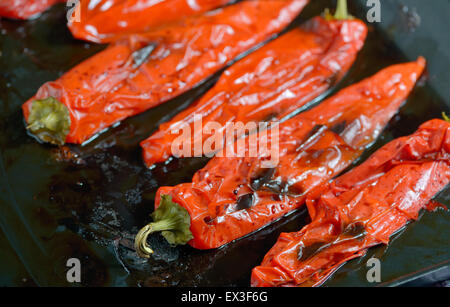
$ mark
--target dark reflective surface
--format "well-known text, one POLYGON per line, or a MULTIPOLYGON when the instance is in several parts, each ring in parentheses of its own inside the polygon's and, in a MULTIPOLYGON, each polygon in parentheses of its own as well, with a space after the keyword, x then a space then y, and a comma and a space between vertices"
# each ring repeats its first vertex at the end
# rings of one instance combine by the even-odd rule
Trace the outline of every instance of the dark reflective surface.
MULTIPOLYGON (((205 286, 249 286, 250 270, 260 263, 265 254, 275 242, 280 232, 297 231, 309 221, 306 211, 297 212, 256 233, 217 250, 199 251, 188 246, 172 248, 158 235, 152 237, 149 241, 156 254, 149 260, 138 259, 132 249, 134 235, 149 219, 158 186, 176 184, 189 181, 194 173, 206 163, 208 159, 192 159, 174 160, 150 170, 144 168, 138 143, 156 129, 157 125, 171 117, 207 90, 216 81, 217 76, 193 91, 134 118, 129 119, 98 137, 85 146, 70 146, 62 149, 38 143, 25 132, 20 105, 32 95, 42 83, 56 78, 80 61, 101 50, 103 46, 86 44, 72 39, 64 24, 65 15, 64 6, 56 6, 37 20, 26 22, 0 21, 0 241, 0 285, 66 285, 66 260, 75 257, 82 261, 82 285, 205 286)), ((449 254, 449 239, 450 214, 442 210, 432 213, 425 212, 420 221, 409 225, 392 243, 389 248, 382 247, 371 249, 368 256, 351 262, 342 268, 326 285, 369 285, 365 277, 367 270, 366 261, 372 254, 382 260, 382 281, 386 282, 446 261, 449 254)), ((441 112, 449 109, 424 80, 415 90, 398 116, 393 119, 380 139, 364 154, 364 158, 390 140, 413 132, 423 121, 440 116, 441 112)), ((360 80, 389 65, 407 60, 382 34, 372 28, 365 46, 353 68, 345 79, 335 90, 360 80)), ((298 24, 333 5, 333 1, 313 1, 294 23, 298 24)), ((450 206, 450 197, 448 187, 437 199, 450 206)), ((352 14, 358 16, 356 8, 351 7, 352 14)))

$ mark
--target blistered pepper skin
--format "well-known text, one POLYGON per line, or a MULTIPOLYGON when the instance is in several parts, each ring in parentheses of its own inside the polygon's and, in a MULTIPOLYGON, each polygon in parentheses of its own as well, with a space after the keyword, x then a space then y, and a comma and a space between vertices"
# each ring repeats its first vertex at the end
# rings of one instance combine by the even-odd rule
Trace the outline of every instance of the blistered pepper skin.
MULTIPOLYGON (((211 135, 202 131, 203 127, 212 122, 220 124, 225 129, 227 122, 257 122, 280 119, 318 97, 342 78, 354 62, 358 52, 362 48, 367 32, 366 24, 358 20, 327 20, 317 17, 303 25, 281 36, 233 65, 224 72, 215 86, 198 101, 168 122, 162 124, 157 132, 142 142, 144 163, 149 167, 156 163, 165 161, 172 156, 171 145, 183 132, 174 133, 175 129, 187 124, 194 133, 201 133, 191 135, 190 143, 194 145, 194 139, 201 139, 203 145, 211 135), (202 116, 202 130, 194 130, 194 116, 202 116)), ((203 155, 211 155, 209 151, 203 155)))
MULTIPOLYGON (((379 134, 407 97, 425 67, 425 60, 420 58, 415 62, 392 66, 365 80, 347 88, 308 111, 300 114, 279 125, 279 164, 270 168, 263 168, 262 163, 270 158, 249 157, 249 142, 245 142, 246 153, 244 158, 232 157, 215 157, 201 170, 194 175, 192 182, 172 187, 162 187, 158 190, 155 201, 156 208, 160 202, 161 195, 170 195, 173 201, 187 210, 191 218, 191 231, 194 237, 188 244, 199 249, 209 249, 216 248, 257 230, 304 204, 306 196, 315 188, 326 182, 348 167, 379 134), (247 202, 248 208, 240 209, 242 202, 247 202)), ((225 151, 231 153, 235 149, 228 146, 225 151)), ((267 141, 270 147, 272 140, 270 132, 267 141)))
POLYGON ((0 0, 0 17, 4 17, 14 19, 28 19, 38 14, 43 12, 53 5, 62 2, 66 2, 66 0, 0 0))
POLYGON ((81 0, 76 8, 80 16, 79 20, 69 22, 68 26, 74 37, 84 40, 100 43, 107 43, 115 41, 126 35, 145 32, 153 28, 173 22, 188 16, 202 13, 225 5, 232 0, 164 0, 160 1, 150 0, 81 0))
POLYGON ((34 100, 41 100, 51 96, 69 108, 71 128, 65 140, 66 143, 82 143, 101 131, 126 118, 145 111, 181 94, 197 85, 226 65, 236 57, 268 39, 289 24, 307 4, 307 0, 255 0, 245 1, 199 16, 190 17, 166 27, 140 35, 135 35, 116 43, 72 69, 58 80, 44 84, 33 98, 26 102, 22 108, 27 121, 34 100))
POLYGON ((370 247, 381 244, 388 244, 390 236, 405 226, 407 222, 418 218, 419 211, 425 207, 435 195, 450 183, 450 123, 442 120, 431 120, 420 127, 417 132, 409 136, 400 138, 389 143, 380 149, 365 162, 331 183, 318 188, 315 193, 308 198, 307 203, 312 222, 297 233, 283 233, 276 244, 265 257, 261 265, 252 270, 252 286, 319 286, 345 262, 351 259, 363 256, 370 247))

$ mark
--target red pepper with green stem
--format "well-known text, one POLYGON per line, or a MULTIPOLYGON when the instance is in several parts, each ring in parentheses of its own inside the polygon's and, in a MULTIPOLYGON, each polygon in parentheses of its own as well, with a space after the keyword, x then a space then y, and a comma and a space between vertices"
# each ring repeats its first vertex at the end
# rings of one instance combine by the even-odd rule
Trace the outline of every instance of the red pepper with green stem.
POLYGON ((113 44, 105 50, 78 65, 55 81, 44 84, 33 98, 26 102, 22 107, 29 131, 44 141, 56 144, 72 143, 81 144, 112 125, 126 118, 143 112, 181 94, 194 87, 228 64, 232 60, 267 40, 288 25, 299 13, 307 3, 307 0, 254 0, 240 2, 212 12, 198 16, 189 17, 180 21, 143 34, 131 36, 127 39, 113 44))
POLYGON ((422 125, 417 132, 409 136, 400 138, 389 143, 380 149, 365 162, 334 181, 319 188, 308 198, 307 203, 312 222, 297 233, 283 233, 276 244, 265 257, 261 265, 252 270, 252 286, 319 286, 343 264, 352 259, 363 256, 370 247, 381 244, 388 244, 390 236, 400 230, 410 221, 418 218, 419 211, 425 207, 435 195, 450 183, 450 123, 440 120, 432 120, 422 125))
MULTIPOLYGON (((213 133, 206 133, 202 129, 212 123, 219 123, 223 129, 214 133, 224 133, 226 125, 232 122, 248 123, 258 121, 278 120, 306 105, 325 92, 342 79, 355 60, 358 52, 362 47, 367 33, 367 26, 361 21, 349 18, 346 13, 341 19, 316 17, 302 26, 290 31, 234 64, 223 73, 216 85, 195 103, 169 121, 161 125, 158 131, 141 143, 144 161, 148 167, 168 159, 173 156, 183 157, 182 153, 172 153, 174 141, 184 136, 182 126, 189 126, 192 132, 188 137, 187 143, 193 144, 198 141, 203 146, 213 133), (201 129, 195 129, 197 116, 202 116, 201 129)), ((213 153, 203 149, 203 155, 210 157, 213 153)), ((186 153, 190 156, 194 156, 194 152, 189 149, 186 153)))
MULTIPOLYGON (((156 211, 153 215, 154 222, 143 228, 136 237, 135 246, 139 254, 144 257, 152 253, 146 242, 148 235, 156 231, 163 231, 163 236, 172 244, 188 243, 197 249, 207 249, 216 248, 255 231, 280 218, 303 205, 308 194, 316 187, 326 182, 350 166, 378 136, 409 94, 425 67, 425 60, 420 58, 415 62, 392 66, 363 81, 345 89, 310 110, 279 124, 279 140, 278 145, 279 163, 270 168, 265 165, 271 157, 250 157, 248 153, 250 148, 249 142, 245 142, 246 147, 245 157, 215 157, 201 170, 194 175, 192 182, 172 187, 162 187, 158 190, 155 202, 156 211)), ((271 148, 272 137, 270 135, 267 142, 271 148)), ((234 152, 235 143, 232 148, 225 151, 234 152)))
POLYGON ((68 0, 0 0, 0 17, 3 17, 15 19, 28 19, 33 17, 43 12, 53 5, 57 3, 65 2, 68 0))
POLYGON ((100 43, 107 43, 115 41, 124 36, 137 33, 141 33, 165 24, 179 20, 185 17, 198 14, 223 6, 233 0, 164 0, 160 1, 150 0, 81 0, 75 9, 80 18, 69 22, 68 26, 74 37, 80 39, 100 43))

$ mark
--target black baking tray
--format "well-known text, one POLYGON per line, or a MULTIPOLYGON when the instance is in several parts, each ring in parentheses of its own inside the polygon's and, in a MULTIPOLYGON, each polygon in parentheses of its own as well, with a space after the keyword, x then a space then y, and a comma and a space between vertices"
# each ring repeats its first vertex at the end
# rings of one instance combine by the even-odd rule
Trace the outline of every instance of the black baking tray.
MULTIPOLYGON (((253 234, 217 250, 200 251, 187 246, 172 248, 158 235, 153 236, 150 242, 156 253, 150 260, 138 259, 132 249, 133 236, 149 219, 157 187, 190 181, 193 173, 207 163, 207 159, 190 159, 174 160, 150 170, 143 168, 138 143, 154 131, 158 125, 174 115, 208 90, 218 78, 217 74, 197 88, 148 112, 124 121, 84 146, 68 146, 77 157, 69 161, 65 159, 61 149, 36 142, 25 130, 20 107, 44 82, 56 79, 64 72, 105 47, 74 40, 65 26, 66 7, 57 5, 37 19, 25 22, 0 19, 0 286, 71 286, 66 280, 67 258, 79 258, 82 265, 82 286, 249 286, 251 269, 260 263, 281 232, 297 231, 310 221, 306 210, 302 209, 253 234)), ((450 4, 447 0, 422 1, 414 0, 394 1, 382 0, 381 23, 370 24, 370 32, 365 46, 348 75, 329 95, 341 88, 367 77, 389 65, 416 59, 419 54, 428 59, 428 71, 398 114, 390 123, 379 139, 357 163, 362 161, 378 148, 390 140, 414 132, 423 121, 441 116, 441 112, 450 110, 450 41, 448 37, 450 4)), ((450 213, 441 209, 434 212, 422 212, 421 217, 394 237, 390 245, 371 248, 367 256, 348 262, 324 286, 409 286, 448 285, 450 249, 449 239, 450 213), (369 283, 366 278, 368 258, 373 256, 381 260, 381 284, 369 283)), ((313 0, 291 26, 295 26, 320 13, 327 7, 335 8, 335 1, 313 0)), ((366 1, 350 1, 350 11, 355 16, 366 21, 366 1)), ((448 187, 435 198, 445 205, 450 206, 450 194, 448 187)))

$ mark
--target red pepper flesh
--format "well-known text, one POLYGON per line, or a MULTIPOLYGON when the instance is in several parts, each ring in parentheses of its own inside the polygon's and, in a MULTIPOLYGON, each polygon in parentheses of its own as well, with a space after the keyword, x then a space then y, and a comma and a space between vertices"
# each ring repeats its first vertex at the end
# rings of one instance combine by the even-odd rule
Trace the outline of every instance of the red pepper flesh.
MULTIPOLYGON (((162 187, 158 190, 155 201, 156 209, 163 195, 169 195, 173 202, 186 209, 191 217, 190 229, 193 235, 190 245, 199 249, 207 249, 216 248, 257 230, 303 205, 306 197, 312 189, 326 182, 345 169, 360 156, 364 149, 375 140, 383 128, 397 111, 410 92, 425 67, 425 60, 420 58, 415 62, 392 66, 365 80, 347 88, 310 110, 300 114, 279 125, 279 164, 269 169, 263 168, 262 163, 269 158, 256 158, 248 157, 249 144, 247 141, 245 158, 231 157, 215 157, 202 169, 195 174, 191 183, 180 184, 174 187, 162 187), (242 203, 247 203, 248 208, 241 209, 242 203)), ((271 143, 270 135, 267 142, 271 143)))
POLYGON ((55 81, 44 84, 33 98, 26 102, 22 107, 25 118, 32 132, 41 132, 43 125, 49 131, 56 120, 54 115, 44 112, 49 123, 41 123, 35 124, 28 121, 33 102, 37 100, 41 101, 52 97, 66 106, 70 114, 70 130, 64 139, 49 140, 55 143, 82 143, 101 131, 126 118, 145 111, 181 94, 199 84, 239 55, 265 41, 288 25, 307 4, 307 0, 255 0, 241 2, 204 15, 189 17, 179 22, 144 34, 131 36, 125 41, 117 42, 98 54, 80 64, 55 81))
MULTIPOLYGON (((219 123, 224 131, 228 122, 241 122, 245 124, 252 121, 278 120, 298 109, 319 96, 341 79, 352 65, 358 52, 362 48, 367 32, 366 24, 358 20, 326 20, 318 16, 304 25, 281 36, 233 65, 224 72, 215 86, 198 101, 168 122, 162 124, 157 132, 141 143, 145 163, 149 167, 156 163, 165 161, 172 156, 171 145, 183 132, 171 133, 175 127, 186 124, 194 131, 194 116, 202 115, 202 128, 211 122, 219 123)), ((201 139, 203 145, 212 134, 202 133, 202 135, 191 135, 190 141, 193 145, 196 139, 201 139)), ((209 151, 203 155, 211 155, 209 151)))
POLYGON ((74 37, 81 39, 99 43, 105 43, 114 41, 125 35, 136 33, 141 33, 165 24, 193 15, 208 11, 225 5, 232 0, 164 0, 160 1, 150 0, 82 0, 78 5, 76 9, 81 18, 77 21, 73 21, 69 22, 68 26, 74 37))
POLYGON ((417 219, 419 211, 427 206, 431 199, 435 195, 450 183, 450 123, 440 120, 432 120, 422 125, 416 133, 390 142, 379 150, 364 163, 329 184, 318 189, 307 201, 308 210, 313 221, 299 232, 281 234, 278 241, 265 257, 261 265, 252 270, 252 286, 317 286, 321 284, 346 261, 363 256, 370 247, 381 244, 388 244, 390 236, 402 228, 408 221, 417 219))
POLYGON ((62 2, 66 2, 66 0, 0 0, 0 17, 3 17, 15 19, 28 19, 38 14, 43 12, 53 5, 62 2))

